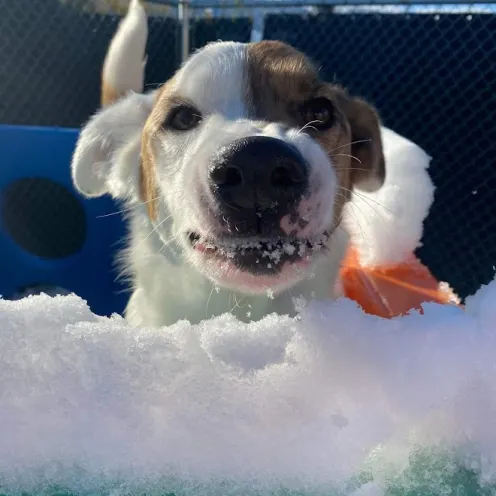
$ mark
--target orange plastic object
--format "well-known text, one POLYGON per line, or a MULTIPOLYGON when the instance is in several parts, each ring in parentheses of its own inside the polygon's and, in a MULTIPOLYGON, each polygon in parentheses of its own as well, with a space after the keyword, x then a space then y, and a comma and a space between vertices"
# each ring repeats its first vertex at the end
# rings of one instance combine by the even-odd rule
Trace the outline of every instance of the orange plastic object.
POLYGON ((459 300, 446 283, 439 283, 427 268, 413 255, 404 263, 383 267, 367 267, 360 264, 357 252, 351 247, 341 269, 341 278, 343 290, 345 296, 356 301, 367 313, 387 318, 406 314, 414 308, 422 313, 421 303, 434 302, 445 304, 458 304, 459 300))

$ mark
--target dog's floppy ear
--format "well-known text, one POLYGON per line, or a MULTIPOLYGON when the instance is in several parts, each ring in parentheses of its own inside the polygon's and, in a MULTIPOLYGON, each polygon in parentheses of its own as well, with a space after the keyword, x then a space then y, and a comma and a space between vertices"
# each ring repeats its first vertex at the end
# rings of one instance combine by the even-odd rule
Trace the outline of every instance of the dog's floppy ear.
POLYGON ((138 94, 132 93, 113 104, 101 110, 91 118, 81 132, 72 160, 71 168, 74 185, 82 194, 88 197, 97 197, 107 193, 117 198, 123 198, 136 195, 139 188, 139 161, 142 130, 153 106, 153 94, 138 94))
POLYGON ((336 88, 337 100, 350 125, 351 133, 351 155, 359 160, 352 159, 351 179, 353 186, 359 189, 370 192, 378 190, 383 184, 385 179, 385 164, 380 126, 380 120, 377 111, 363 99, 351 97, 341 88, 336 88))

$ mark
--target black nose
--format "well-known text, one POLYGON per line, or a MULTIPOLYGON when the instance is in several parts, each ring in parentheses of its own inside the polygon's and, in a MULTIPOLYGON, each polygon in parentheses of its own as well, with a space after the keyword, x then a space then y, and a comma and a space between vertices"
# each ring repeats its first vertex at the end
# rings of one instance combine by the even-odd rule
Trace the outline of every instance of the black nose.
POLYGON ((280 139, 264 136, 253 136, 237 140, 219 151, 212 162, 209 174, 211 189, 223 206, 235 210, 276 210, 281 214, 286 213, 301 197, 308 186, 308 165, 301 154, 296 148, 280 139))

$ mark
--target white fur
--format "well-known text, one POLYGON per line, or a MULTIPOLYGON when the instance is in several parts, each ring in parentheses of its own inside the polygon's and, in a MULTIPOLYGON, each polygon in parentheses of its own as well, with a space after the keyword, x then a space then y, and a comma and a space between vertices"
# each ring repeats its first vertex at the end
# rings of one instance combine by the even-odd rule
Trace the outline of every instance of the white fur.
POLYGON ((72 178, 77 189, 87 197, 96 197, 109 193, 116 198, 138 199, 138 179, 139 145, 141 131, 152 108, 154 93, 144 95, 132 93, 109 107, 100 111, 91 118, 82 131, 75 150, 72 163, 72 178), (131 160, 123 161, 120 156, 129 150, 130 142, 134 142, 136 153, 131 160))
POLYGON ((215 113, 222 115, 228 119, 233 120, 246 117, 247 111, 242 93, 244 89, 244 81, 247 56, 246 44, 234 42, 220 42, 207 45, 204 49, 197 52, 183 65, 176 78, 176 85, 183 97, 199 104, 199 109, 206 115, 215 113))
POLYGON ((130 90, 139 93, 143 92, 144 76, 146 61, 145 54, 148 31, 147 17, 144 9, 139 0, 131 0, 127 14, 120 23, 117 31, 110 44, 104 63, 102 77, 105 82, 117 92, 126 92, 130 90))

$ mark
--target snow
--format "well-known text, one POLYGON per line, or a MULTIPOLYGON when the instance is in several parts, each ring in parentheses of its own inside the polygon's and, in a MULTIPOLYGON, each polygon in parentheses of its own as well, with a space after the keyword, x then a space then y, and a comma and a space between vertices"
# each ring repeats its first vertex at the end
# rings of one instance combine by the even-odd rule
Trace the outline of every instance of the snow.
POLYGON ((386 320, 366 315, 349 300, 309 303, 295 319, 272 315, 256 323, 244 324, 227 315, 194 326, 184 321, 160 330, 131 328, 121 317, 104 318, 93 315, 82 300, 75 296, 32 296, 16 301, 0 301, 0 494, 55 492, 114 494, 171 494, 285 494, 281 488, 301 490, 303 494, 381 495, 391 486, 431 488, 418 494, 447 494, 462 465, 477 473, 479 485, 494 482, 496 462, 496 280, 468 300, 466 309, 428 304, 424 313, 386 320))
POLYGON ((358 191, 353 193, 351 202, 345 206, 344 223, 354 245, 358 250, 362 264, 372 266, 402 262, 419 247, 423 231, 423 222, 427 215, 434 199, 434 187, 428 172, 431 157, 416 144, 386 127, 381 127, 381 132, 386 169, 386 176, 384 184, 377 192, 370 193, 358 191))

